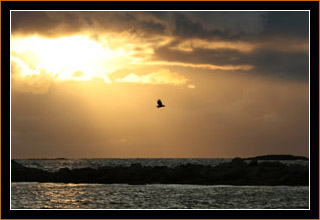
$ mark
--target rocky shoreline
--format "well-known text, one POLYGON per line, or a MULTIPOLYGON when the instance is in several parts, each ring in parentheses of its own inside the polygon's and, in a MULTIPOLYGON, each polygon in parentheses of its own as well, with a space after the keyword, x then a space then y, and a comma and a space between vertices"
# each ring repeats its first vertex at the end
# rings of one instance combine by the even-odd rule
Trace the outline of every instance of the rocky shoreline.
POLYGON ((287 155, 263 155, 261 156, 251 157, 247 158, 243 158, 243 160, 300 160, 306 161, 310 160, 306 157, 301 156, 287 155))
POLYGON ((63 168, 56 172, 50 172, 35 168, 29 168, 22 165, 13 160, 11 170, 12 178, 12 182, 44 182, 67 183, 92 183, 111 184, 115 183, 130 184, 188 184, 211 185, 266 185, 271 186, 276 185, 299 186, 309 186, 309 173, 308 166, 294 164, 286 165, 277 161, 264 161, 252 160, 248 162, 240 158, 236 158, 229 162, 214 166, 209 166, 194 164, 190 164, 180 165, 172 168, 164 166, 143 166, 140 164, 133 164, 129 167, 123 166, 118 166, 114 167, 108 166, 101 167, 96 169, 92 168, 71 169, 63 168))

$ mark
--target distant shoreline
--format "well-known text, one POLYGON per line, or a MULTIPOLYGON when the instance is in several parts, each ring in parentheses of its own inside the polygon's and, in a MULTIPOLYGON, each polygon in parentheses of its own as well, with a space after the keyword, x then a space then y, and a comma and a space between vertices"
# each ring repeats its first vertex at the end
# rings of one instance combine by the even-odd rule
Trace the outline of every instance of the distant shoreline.
POLYGON ((304 160, 308 161, 309 159, 309 158, 302 156, 286 155, 263 155, 261 156, 252 157, 244 158, 241 159, 245 160, 304 160))
MULTIPOLYGON (((182 157, 174 158, 176 157, 161 158, 163 157, 156 158, 158 157, 142 158, 144 157, 121 158, 116 157, 112 158, 103 157, 101 158, 94 158, 96 157, 90 158, 80 158, 82 157, 76 158, 69 158, 60 157, 56 158, 12 158, 12 160, 60 160, 79 159, 232 159, 236 157, 228 158, 213 158, 215 157, 209 158, 205 157, 201 158, 182 157)), ((243 158, 241 157, 237 157, 245 160, 303 160, 308 161, 309 159, 308 157, 291 155, 287 154, 277 154, 273 155, 263 155, 252 157, 248 157, 243 158)))

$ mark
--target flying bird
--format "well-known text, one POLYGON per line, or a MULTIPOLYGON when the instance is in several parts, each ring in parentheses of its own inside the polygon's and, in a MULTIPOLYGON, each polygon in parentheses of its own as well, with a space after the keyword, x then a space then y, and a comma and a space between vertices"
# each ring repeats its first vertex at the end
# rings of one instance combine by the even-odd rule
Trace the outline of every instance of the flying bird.
POLYGON ((158 104, 156 107, 158 108, 165 107, 165 105, 163 105, 160 99, 157 101, 157 105, 158 104))

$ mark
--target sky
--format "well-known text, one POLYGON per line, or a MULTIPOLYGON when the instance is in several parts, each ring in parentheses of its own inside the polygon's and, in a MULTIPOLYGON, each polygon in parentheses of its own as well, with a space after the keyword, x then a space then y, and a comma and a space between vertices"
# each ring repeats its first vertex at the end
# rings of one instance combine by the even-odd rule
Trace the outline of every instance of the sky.
POLYGON ((306 11, 120 11, 11 11, 11 158, 222 158, 245 157, 269 154, 309 155, 309 15, 306 11), (162 100, 164 108, 156 108, 158 98, 162 100))

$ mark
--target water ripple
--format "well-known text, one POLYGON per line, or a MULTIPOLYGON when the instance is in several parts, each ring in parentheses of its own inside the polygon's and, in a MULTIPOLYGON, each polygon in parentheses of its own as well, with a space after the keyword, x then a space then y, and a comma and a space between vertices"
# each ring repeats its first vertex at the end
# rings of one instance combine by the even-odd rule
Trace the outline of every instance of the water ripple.
POLYGON ((73 184, 51 183, 12 183, 12 208, 15 209, 307 209, 309 205, 309 187, 267 186, 210 186, 188 185, 176 185, 172 184, 164 185, 159 184, 149 185, 101 184, 73 184))

